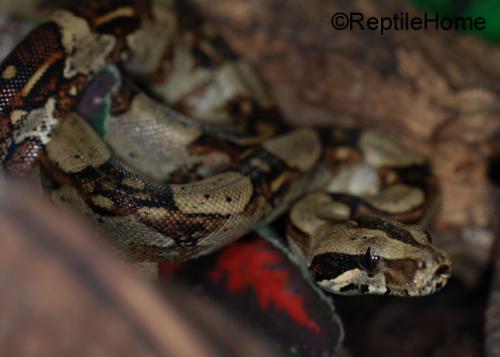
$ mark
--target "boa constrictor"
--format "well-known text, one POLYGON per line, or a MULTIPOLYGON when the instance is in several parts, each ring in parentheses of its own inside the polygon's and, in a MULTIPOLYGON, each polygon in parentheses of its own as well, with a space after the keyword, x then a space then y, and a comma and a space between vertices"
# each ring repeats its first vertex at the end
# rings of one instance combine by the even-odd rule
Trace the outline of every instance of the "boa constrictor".
POLYGON ((127 0, 84 1, 56 11, 50 19, 33 30, 0 65, 0 160, 5 171, 16 174, 28 173, 38 164, 54 200, 74 207, 82 214, 90 218, 129 259, 144 261, 184 260, 211 252, 257 227, 268 223, 292 206, 287 231, 290 247, 321 287, 336 293, 361 294, 426 295, 444 286, 450 274, 450 261, 446 254, 433 245, 428 232, 413 223, 425 221, 435 205, 437 193, 436 182, 424 158, 377 131, 337 128, 311 128, 285 129, 277 124, 279 115, 257 77, 224 43, 212 28, 170 3, 154 5, 147 1, 127 0), (95 103, 98 98, 110 110, 106 120, 91 126, 77 111, 81 102, 95 103), (115 64, 135 82, 124 79, 107 100, 95 96, 113 69, 109 64, 115 64))

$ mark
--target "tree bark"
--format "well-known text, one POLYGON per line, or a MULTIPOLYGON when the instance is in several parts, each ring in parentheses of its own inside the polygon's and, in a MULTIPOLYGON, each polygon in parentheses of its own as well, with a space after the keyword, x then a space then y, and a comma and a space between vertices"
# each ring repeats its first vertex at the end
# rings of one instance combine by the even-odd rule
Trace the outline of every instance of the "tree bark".
POLYGON ((242 356, 277 356, 276 351, 272 352, 249 332, 231 320, 211 303, 178 288, 172 290, 167 297, 161 295, 151 284, 110 253, 111 249, 90 230, 65 213, 59 212, 42 200, 27 186, 7 186, 0 181, 0 316, 0 355, 7 356, 218 356, 224 353, 242 356))
POLYGON ((448 31, 388 31, 382 35, 376 31, 335 31, 330 24, 330 17, 337 12, 360 12, 366 16, 390 16, 401 11, 418 14, 415 10, 390 0, 359 0, 355 1, 301 0, 221 0, 215 3, 208 0, 190 0, 204 16, 216 24, 231 46, 251 62, 270 86, 273 94, 288 120, 296 125, 335 124, 379 128, 400 138, 411 147, 430 157, 433 168, 441 183, 442 203, 433 228, 436 243, 452 253, 455 273, 473 285, 489 260, 493 242, 494 202, 491 183, 487 174, 489 157, 485 142, 496 132, 500 132, 500 49, 470 35, 448 31))

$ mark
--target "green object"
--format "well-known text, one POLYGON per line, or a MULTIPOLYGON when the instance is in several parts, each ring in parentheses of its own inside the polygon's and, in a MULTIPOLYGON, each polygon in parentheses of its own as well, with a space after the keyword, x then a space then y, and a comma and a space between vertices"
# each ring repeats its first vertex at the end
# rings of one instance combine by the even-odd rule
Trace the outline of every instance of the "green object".
POLYGON ((111 106, 111 100, 109 97, 105 97, 107 98, 103 101, 102 111, 96 114, 92 121, 94 124, 94 128, 98 133, 101 137, 105 138, 108 130, 108 125, 111 106))
POLYGON ((118 87, 121 80, 121 75, 117 67, 113 65, 109 65, 97 75, 103 77, 108 76, 114 80, 114 84, 105 95, 102 96, 100 105, 96 105, 96 107, 94 110, 87 113, 89 121, 100 136, 104 138, 107 136, 111 110, 112 104, 112 95, 118 87))
POLYGON ((500 1, 496 0, 483 0, 481 1, 472 1, 470 4, 466 13, 467 16, 478 17, 480 16, 486 18, 486 28, 482 31, 477 33, 482 37, 492 41, 500 42, 500 1))
POLYGON ((428 12, 438 12, 440 15, 445 16, 455 17, 459 16, 477 18, 482 16, 485 20, 487 22, 484 30, 471 31, 476 35, 491 41, 500 42, 500 0, 414 0, 411 2, 421 9, 428 12))
POLYGON ((447 12, 454 7, 453 6, 454 1, 452 0, 413 0, 413 3, 420 8, 428 11, 445 13, 446 12, 447 12))

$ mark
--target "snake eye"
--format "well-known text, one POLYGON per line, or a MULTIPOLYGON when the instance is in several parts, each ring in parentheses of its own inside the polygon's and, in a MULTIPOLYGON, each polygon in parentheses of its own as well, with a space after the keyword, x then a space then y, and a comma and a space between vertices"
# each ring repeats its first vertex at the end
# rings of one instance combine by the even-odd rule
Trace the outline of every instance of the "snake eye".
POLYGON ((368 248, 365 253, 359 256, 359 263, 361 268, 368 273, 369 276, 372 276, 380 260, 380 257, 376 255, 371 253, 371 247, 368 247, 368 248))

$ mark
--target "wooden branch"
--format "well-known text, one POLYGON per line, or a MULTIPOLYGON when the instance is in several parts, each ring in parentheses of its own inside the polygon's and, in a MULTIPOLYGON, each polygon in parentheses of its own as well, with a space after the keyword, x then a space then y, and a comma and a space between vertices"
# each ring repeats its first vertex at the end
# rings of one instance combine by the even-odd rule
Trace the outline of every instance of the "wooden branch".
POLYGON ((244 356, 276 356, 260 342, 208 302, 177 289, 166 297, 159 294, 145 278, 141 279, 138 274, 110 253, 110 247, 72 217, 57 211, 39 198, 32 190, 22 186, 6 186, 0 182, 0 316, 0 350, 2 356, 219 356, 222 352, 244 356))

